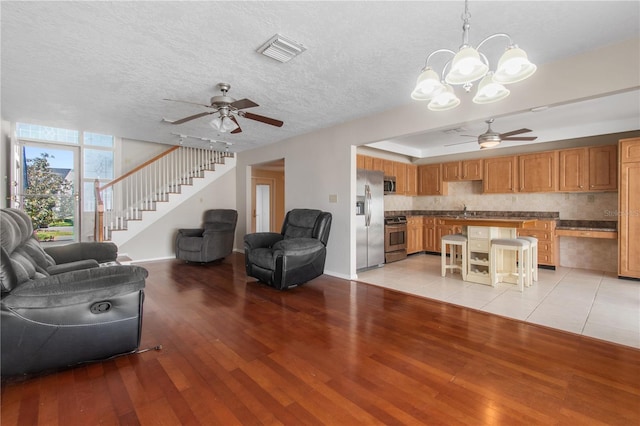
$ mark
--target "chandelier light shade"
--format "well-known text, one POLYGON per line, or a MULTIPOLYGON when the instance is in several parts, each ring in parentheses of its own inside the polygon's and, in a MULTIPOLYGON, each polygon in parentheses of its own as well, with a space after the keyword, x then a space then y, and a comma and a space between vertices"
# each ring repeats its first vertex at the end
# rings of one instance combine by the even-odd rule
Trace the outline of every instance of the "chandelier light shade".
POLYGON ((444 79, 447 83, 456 85, 468 83, 475 81, 485 76, 489 68, 480 58, 479 53, 473 48, 469 46, 462 47, 454 57, 451 65, 451 69, 444 79))
POLYGON ((445 86, 441 83, 440 78, 434 70, 430 68, 427 68, 422 71, 417 80, 416 86, 411 96, 416 100, 430 100, 445 90, 445 86))
POLYGON ((480 80, 477 91, 473 98, 473 103, 484 104, 500 101, 510 95, 510 91, 503 85, 519 82, 533 75, 537 67, 529 61, 526 52, 513 43, 510 36, 504 33, 492 34, 481 41, 475 49, 469 42, 470 16, 468 9, 468 0, 465 0, 465 11, 462 16, 463 22, 463 38, 462 43, 457 52, 449 49, 438 49, 428 55, 411 96, 414 100, 429 101, 428 108, 434 111, 443 111, 457 107, 461 102, 450 85, 461 85, 467 93, 471 91, 474 82, 480 80), (498 62, 497 68, 493 71, 485 54, 482 53, 481 48, 485 42, 499 37, 508 39, 508 46, 498 62), (445 53, 451 57, 442 68, 441 76, 429 65, 431 58, 440 53, 445 53), (445 74, 446 69, 450 70, 445 74))
POLYGON ((452 109, 456 107, 461 103, 460 99, 456 96, 454 91, 452 87, 448 84, 445 85, 445 90, 433 98, 428 105, 428 108, 433 111, 443 111, 452 109))
POLYGON ((472 101, 477 104, 485 104, 499 101, 507 97, 511 92, 501 84, 497 83, 493 77, 493 72, 488 72, 478 85, 478 89, 472 101))
POLYGON ((537 67, 529 61, 525 51, 515 46, 510 46, 502 56, 498 62, 498 66, 493 78, 495 82, 503 84, 508 84, 521 81, 531 76, 536 71, 537 67))

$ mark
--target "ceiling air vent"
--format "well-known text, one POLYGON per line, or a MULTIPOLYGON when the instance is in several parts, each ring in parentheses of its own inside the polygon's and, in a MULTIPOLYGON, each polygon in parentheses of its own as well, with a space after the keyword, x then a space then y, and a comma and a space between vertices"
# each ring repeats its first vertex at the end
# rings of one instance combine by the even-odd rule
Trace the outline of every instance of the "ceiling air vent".
POLYGON ((280 62, 285 63, 305 51, 306 49, 302 44, 278 34, 276 34, 258 49, 257 52, 274 59, 280 62))

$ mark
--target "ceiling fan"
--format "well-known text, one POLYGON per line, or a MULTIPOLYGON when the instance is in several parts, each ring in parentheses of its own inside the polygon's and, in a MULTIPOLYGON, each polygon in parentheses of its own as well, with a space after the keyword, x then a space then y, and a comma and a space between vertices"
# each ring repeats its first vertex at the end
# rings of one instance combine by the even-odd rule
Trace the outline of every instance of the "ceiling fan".
MULTIPOLYGON (((495 147, 503 141, 532 141, 538 138, 535 136, 516 136, 524 133, 531 132, 532 130, 525 128, 503 133, 497 133, 492 130, 491 125, 494 121, 494 119, 489 119, 485 121, 489 127, 486 132, 477 136, 473 135, 460 135, 467 137, 477 137, 477 142, 480 146, 481 149, 485 149, 495 147)), ((447 146, 476 142, 472 141, 470 142, 465 142, 446 145, 447 146)))
POLYGON ((283 125, 283 121, 248 112, 242 110, 259 106, 258 104, 248 99, 243 99, 237 100, 227 95, 231 85, 227 83, 219 83, 217 86, 223 94, 211 97, 209 105, 194 102, 170 99, 162 99, 168 101, 186 103, 201 106, 213 110, 203 112, 177 120, 170 120, 163 118, 163 121, 177 125, 202 117, 215 114, 215 118, 209 123, 220 132, 229 132, 233 134, 243 132, 235 116, 238 116, 257 121, 274 126, 279 127, 283 125))

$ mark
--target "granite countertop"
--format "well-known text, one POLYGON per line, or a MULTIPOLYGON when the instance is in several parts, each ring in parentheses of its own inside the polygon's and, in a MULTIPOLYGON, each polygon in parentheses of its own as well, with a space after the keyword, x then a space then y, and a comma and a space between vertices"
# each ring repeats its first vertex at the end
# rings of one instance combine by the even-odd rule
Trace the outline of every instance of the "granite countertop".
MULTIPOLYGON (((561 220, 559 217, 559 212, 516 211, 467 211, 466 218, 473 219, 513 219, 511 220, 526 219, 557 220, 556 229, 591 231, 617 231, 617 221, 603 220, 561 220)), ((406 211, 385 211, 385 217, 402 216, 429 216, 449 218, 465 218, 463 210, 408 210, 406 211)))
MULTIPOLYGON (((474 211, 468 210, 466 218, 481 218, 504 219, 543 219, 548 220, 559 219, 559 212, 538 212, 516 211, 474 211)), ((390 217, 402 215, 407 216, 423 216, 446 217, 461 218, 465 216, 463 210, 411 210, 409 211, 385 211, 385 217, 390 217)))
POLYGON ((572 230, 605 231, 617 231, 617 221, 591 220, 558 220, 556 227, 556 229, 572 230))

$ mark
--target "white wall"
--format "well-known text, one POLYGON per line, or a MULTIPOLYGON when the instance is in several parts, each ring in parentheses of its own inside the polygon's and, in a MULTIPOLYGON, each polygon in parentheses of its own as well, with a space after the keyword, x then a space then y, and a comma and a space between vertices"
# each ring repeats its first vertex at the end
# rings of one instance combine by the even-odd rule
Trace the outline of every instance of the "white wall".
POLYGON ((296 207, 317 208, 331 212, 333 216, 325 273, 342 277, 355 277, 355 232, 352 228, 355 179, 355 151, 352 146, 453 125, 469 120, 477 120, 517 111, 523 111, 538 106, 574 101, 640 87, 640 38, 628 41, 553 63, 541 65, 535 77, 520 83, 520 92, 528 96, 513 96, 488 108, 468 102, 455 110, 441 113, 430 112, 424 103, 409 103, 405 106, 376 115, 289 139, 269 146, 243 152, 238 155, 237 180, 237 195, 239 218, 236 246, 242 247, 242 237, 248 228, 249 210, 247 166, 285 157, 286 199, 286 210, 296 207), (627 64, 623 67, 616 67, 616 78, 601 78, 612 74, 611 64, 627 64), (329 194, 338 194, 338 203, 332 205, 328 201, 329 194))

